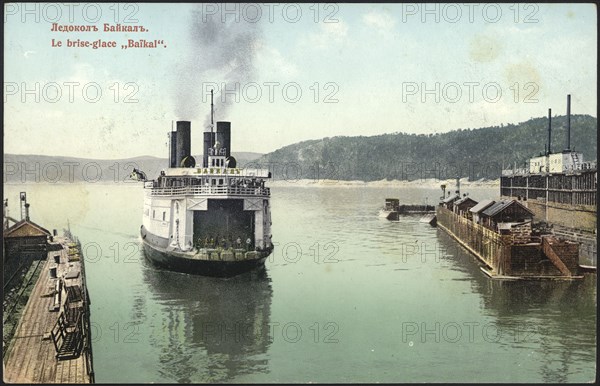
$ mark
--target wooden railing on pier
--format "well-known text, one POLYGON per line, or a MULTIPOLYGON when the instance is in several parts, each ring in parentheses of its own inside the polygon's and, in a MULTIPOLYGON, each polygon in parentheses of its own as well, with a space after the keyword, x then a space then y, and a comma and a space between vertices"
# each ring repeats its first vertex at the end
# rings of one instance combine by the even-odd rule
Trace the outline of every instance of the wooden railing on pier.
POLYGON ((93 353, 91 343, 92 339, 91 334, 91 323, 89 315, 89 307, 90 303, 89 298, 89 294, 86 286, 86 297, 88 300, 85 307, 85 311, 89 317, 84 317, 84 323, 83 327, 84 335, 84 357, 86 372, 88 376, 91 383, 95 383, 95 374, 93 368, 93 353))
POLYGON ((510 271, 510 260, 511 236, 503 236, 489 229, 455 213, 443 207, 438 207, 436 212, 437 224, 451 233, 459 242, 473 253, 483 262, 497 274, 503 275, 510 271))
POLYGON ((56 350, 56 358, 59 360, 65 360, 77 358, 81 355, 84 341, 83 338, 84 323, 82 317, 83 313, 79 313, 77 320, 74 324, 69 324, 64 313, 61 313, 58 318, 51 332, 51 336, 56 350))

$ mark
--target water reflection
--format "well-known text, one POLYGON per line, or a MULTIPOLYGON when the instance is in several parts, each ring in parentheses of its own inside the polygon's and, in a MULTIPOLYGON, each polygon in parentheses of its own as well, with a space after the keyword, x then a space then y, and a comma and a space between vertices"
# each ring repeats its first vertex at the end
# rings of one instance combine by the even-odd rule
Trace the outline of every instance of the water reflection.
POLYGON ((481 295, 483 308, 487 314, 495 318, 495 326, 502 337, 497 339, 496 343, 514 349, 526 349, 538 362, 538 373, 545 382, 571 382, 573 376, 579 376, 581 363, 589 363, 596 360, 596 330, 590 326, 596 326, 596 276, 587 274, 583 280, 564 281, 560 280, 519 280, 515 281, 490 279, 479 270, 480 264, 471 254, 456 246, 459 245, 442 231, 438 231, 438 242, 447 252, 446 258, 451 259, 454 270, 463 272, 471 281, 473 291, 481 295))
MULTIPOLYGON (((270 344, 270 310, 272 298, 271 280, 264 268, 226 279, 188 275, 157 269, 145 260, 142 265, 143 275, 152 299, 158 308, 154 310, 147 309, 143 312, 147 315, 150 328, 149 339, 151 347, 158 350, 158 371, 162 377, 179 383, 198 382, 230 382, 238 375, 268 372, 268 358, 266 354, 270 344)), ((141 314, 140 310, 134 310, 134 314, 141 314)), ((147 298, 148 294, 139 295, 147 298)))
POLYGON ((448 268, 455 272, 459 272, 464 275, 465 279, 472 280, 472 291, 478 293, 482 293, 482 287, 487 285, 488 279, 480 269, 483 265, 477 258, 465 250, 452 238, 445 232, 439 228, 436 228, 439 259, 448 265, 448 268))
POLYGON ((544 382, 566 382, 571 380, 571 376, 578 375, 580 363, 595 361, 596 334, 594 329, 589 327, 595 325, 596 306, 594 301, 595 295, 595 277, 589 276, 583 280, 571 281, 508 281, 488 280, 487 290, 483 293, 484 306, 496 312, 498 327, 510 334, 510 346, 529 348, 540 354, 540 366, 538 371, 544 382))

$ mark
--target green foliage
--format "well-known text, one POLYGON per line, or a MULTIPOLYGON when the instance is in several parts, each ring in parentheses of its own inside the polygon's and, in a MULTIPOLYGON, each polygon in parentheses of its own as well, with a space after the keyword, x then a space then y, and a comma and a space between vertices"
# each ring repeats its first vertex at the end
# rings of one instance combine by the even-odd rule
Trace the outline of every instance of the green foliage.
MULTIPOLYGON (((548 118, 534 118, 525 122, 477 129, 462 129, 440 134, 419 134, 395 133, 366 137, 362 136, 354 137, 341 136, 301 142, 287 146, 265 155, 255 162, 271 169, 276 179, 291 179, 298 178, 375 181, 384 179, 411 180, 426 178, 444 179, 459 176, 474 180, 499 178, 502 168, 522 167, 527 160, 542 153, 547 142, 548 118)), ((583 153, 585 161, 595 160, 597 151, 597 119, 588 115, 571 115, 571 149, 583 153)), ((552 152, 561 152, 566 145, 566 115, 552 118, 552 152)))

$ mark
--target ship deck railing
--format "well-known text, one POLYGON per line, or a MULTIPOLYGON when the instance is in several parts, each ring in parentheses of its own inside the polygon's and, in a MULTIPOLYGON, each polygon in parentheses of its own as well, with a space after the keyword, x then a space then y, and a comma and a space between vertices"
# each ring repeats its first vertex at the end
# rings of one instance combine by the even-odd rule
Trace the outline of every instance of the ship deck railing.
POLYGON ((243 187, 221 186, 198 186, 176 187, 153 187, 153 185, 149 184, 144 187, 151 190, 151 195, 156 196, 190 195, 221 195, 228 196, 232 195, 239 196, 270 196, 270 188, 262 187, 243 187))

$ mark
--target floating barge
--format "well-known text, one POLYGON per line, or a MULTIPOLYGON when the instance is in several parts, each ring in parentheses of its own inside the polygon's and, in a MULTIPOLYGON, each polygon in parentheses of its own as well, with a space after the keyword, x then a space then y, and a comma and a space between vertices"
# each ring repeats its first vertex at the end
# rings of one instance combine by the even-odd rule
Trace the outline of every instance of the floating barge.
MULTIPOLYGON (((80 244, 67 230, 62 238, 51 234, 45 229, 30 221, 27 214, 26 219, 18 222, 4 231, 5 248, 11 253, 4 256, 6 260, 22 258, 32 247, 30 240, 44 239, 44 258, 34 258, 30 266, 31 278, 37 277, 11 338, 4 346, 3 355, 3 365, 4 383, 94 383, 94 378, 90 326, 90 301, 86 283, 85 268, 80 244)), ((8 305, 8 311, 14 311, 15 307, 8 305)), ((21 300, 18 296, 15 305, 21 300)), ((5 309, 7 304, 5 293, 5 309)))
POLYGON ((563 239, 533 228, 534 213, 517 200, 484 200, 479 203, 465 194, 461 197, 459 181, 457 177, 457 189, 454 195, 449 192, 445 198, 446 185, 441 185, 443 194, 439 205, 436 209, 436 221, 438 226, 456 240, 463 247, 486 265, 481 270, 488 276, 498 279, 583 279, 579 265, 579 243, 563 239))
MULTIPOLYGON (((530 222, 515 222, 497 223, 499 231, 482 224, 478 224, 464 214, 456 213, 447 207, 440 205, 436 211, 437 226, 456 240, 462 246, 484 263, 483 272, 492 278, 503 279, 579 279, 584 277, 579 273, 578 256, 579 245, 574 242, 559 239, 551 235, 536 236, 532 235, 530 222)), ((509 200, 498 202, 500 207, 510 208, 519 205, 517 201, 509 200)))
POLYGON ((379 217, 385 218, 391 221, 398 221, 400 216, 404 215, 421 214, 431 214, 435 213, 435 207, 431 205, 409 204, 400 204, 399 199, 391 198, 386 198, 384 207, 379 211, 379 217))

